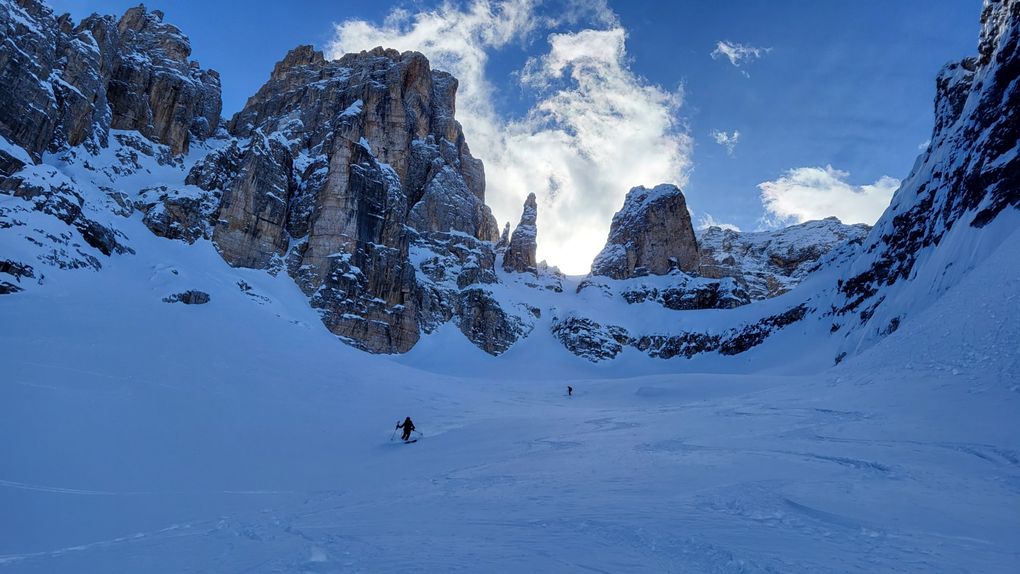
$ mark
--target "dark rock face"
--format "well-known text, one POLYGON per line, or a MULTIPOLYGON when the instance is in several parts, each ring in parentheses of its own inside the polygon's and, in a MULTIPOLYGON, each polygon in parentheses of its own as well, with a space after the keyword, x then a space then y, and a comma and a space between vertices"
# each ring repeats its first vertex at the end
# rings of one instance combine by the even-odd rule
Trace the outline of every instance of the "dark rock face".
POLYGON ((573 317, 554 323, 553 334, 571 352, 594 362, 615 358, 624 346, 629 346, 656 358, 670 359, 676 357, 691 358, 699 354, 715 352, 725 355, 736 355, 747 351, 763 343, 767 338, 785 327, 802 320, 810 309, 805 305, 800 305, 782 313, 765 317, 755 322, 726 330, 720 333, 684 332, 668 334, 632 335, 619 326, 603 326, 587 318, 573 317))
POLYGON ((834 305, 836 316, 856 315, 861 326, 880 334, 887 329, 891 313, 879 312, 889 288, 908 281, 919 271, 920 256, 943 243, 944 238, 963 224, 977 230, 989 224, 1005 209, 1020 207, 1020 156, 1016 152, 1020 134, 1020 90, 1016 81, 1020 74, 1020 0, 992 0, 986 2, 982 14, 978 56, 945 66, 937 78, 935 105, 936 121, 929 146, 894 196, 890 210, 876 226, 849 275, 839 283, 840 295, 834 305))
POLYGON ((24 290, 20 285, 22 278, 34 279, 36 276, 32 266, 16 261, 8 259, 0 260, 0 274, 10 276, 17 284, 11 282, 6 280, 0 279, 0 295, 16 293, 24 290))
POLYGON ((412 244, 413 257, 416 261, 417 281, 416 301, 422 332, 430 333, 447 321, 455 320, 461 331, 477 346, 488 353, 496 355, 503 353, 532 330, 532 320, 542 313, 536 308, 525 308, 499 301, 484 286, 498 283, 495 266, 497 256, 492 243, 456 233, 444 234, 432 233, 417 236, 412 244))
POLYGON ((200 239, 210 239, 212 234, 211 220, 216 212, 219 199, 214 193, 207 192, 196 194, 163 186, 142 190, 139 194, 139 198, 133 205, 145 214, 142 222, 155 234, 168 239, 179 240, 191 244, 200 239))
POLYGON ((600 324, 586 318, 570 317, 565 319, 554 321, 552 328, 553 335, 569 350, 574 354, 592 362, 597 362, 614 359, 623 349, 624 344, 628 344, 629 340, 625 331, 617 327, 605 328, 600 324))
POLYGON ((662 184, 650 189, 641 186, 633 188, 627 195, 623 208, 614 215, 607 244, 593 262, 591 275, 623 279, 649 274, 662 275, 676 269, 689 273, 696 272, 699 266, 698 246, 684 196, 676 185, 662 184))
POLYGON ((746 291, 740 287, 734 279, 708 280, 677 274, 677 282, 665 288, 642 285, 629 286, 620 293, 628 303, 640 303, 646 301, 655 301, 670 310, 729 309, 748 304, 752 301, 746 291))
POLYGON ((211 299, 209 294, 198 290, 189 290, 184 292, 173 294, 162 299, 165 303, 174 303, 178 302, 188 305, 199 305, 208 303, 211 299))
POLYGON ((487 290, 479 288, 462 291, 457 312, 460 330, 475 344, 489 354, 499 355, 506 351, 519 339, 531 331, 518 316, 506 312, 487 290))
POLYGON ((177 28, 163 23, 161 14, 139 7, 130 9, 118 23, 111 17, 91 16, 76 26, 66 17, 57 18, 39 0, 0 1, 0 99, 0 135, 28 151, 36 161, 45 149, 90 142, 94 145, 106 145, 109 128, 133 130, 170 147, 172 153, 186 153, 191 137, 205 138, 216 130, 221 109, 219 77, 214 71, 201 70, 196 62, 189 62, 190 44, 177 28))
MULTIPOLYGON (((274 256, 281 256, 289 245, 286 230, 288 201, 294 187, 293 160, 289 150, 281 142, 255 137, 242 156, 236 174, 226 173, 206 176, 213 180, 231 184, 223 193, 213 237, 215 244, 226 261, 233 266, 266 268, 274 256)), ((213 162, 223 161, 223 155, 217 155, 213 162)))

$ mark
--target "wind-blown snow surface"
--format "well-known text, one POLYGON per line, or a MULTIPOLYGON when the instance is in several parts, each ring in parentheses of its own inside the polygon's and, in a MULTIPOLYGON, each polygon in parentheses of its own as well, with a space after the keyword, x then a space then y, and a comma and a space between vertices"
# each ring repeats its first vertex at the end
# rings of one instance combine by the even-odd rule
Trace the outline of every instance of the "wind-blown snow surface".
POLYGON ((152 236, 136 216, 120 225, 138 255, 106 258, 102 273, 47 270, 47 287, 0 298, 0 572, 593 572, 1011 572, 1020 560, 1020 364, 1020 281, 1012 236, 937 300, 876 346, 832 369, 805 368, 806 336, 794 336, 724 362, 658 360, 634 354, 608 365, 591 365, 537 333, 497 359, 482 353, 449 325, 401 358, 368 355, 337 343, 288 276, 228 267, 205 240, 190 246, 152 236), (392 424, 410 414, 425 436, 414 445, 391 441, 392 424), (207 305, 166 304, 162 297, 199 288, 212 297, 207 305), (733 374, 668 373, 710 368, 733 374))

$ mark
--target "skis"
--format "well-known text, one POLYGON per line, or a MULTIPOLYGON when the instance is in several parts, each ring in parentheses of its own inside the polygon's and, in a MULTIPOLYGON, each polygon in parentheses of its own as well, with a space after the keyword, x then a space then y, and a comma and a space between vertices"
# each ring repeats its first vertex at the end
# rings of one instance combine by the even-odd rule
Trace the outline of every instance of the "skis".
POLYGON ((419 440, 416 438, 414 439, 407 440, 405 441, 401 441, 405 444, 410 444, 415 443, 419 440))

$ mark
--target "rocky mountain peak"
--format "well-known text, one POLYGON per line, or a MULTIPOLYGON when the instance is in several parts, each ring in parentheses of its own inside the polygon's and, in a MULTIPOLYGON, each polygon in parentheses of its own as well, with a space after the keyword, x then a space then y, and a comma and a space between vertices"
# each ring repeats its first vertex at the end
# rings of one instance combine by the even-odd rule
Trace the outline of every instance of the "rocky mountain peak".
POLYGON ((662 184, 650 189, 643 186, 635 187, 627 194, 623 208, 614 215, 607 244, 593 261, 591 275, 622 279, 648 274, 661 275, 677 269, 687 272, 696 272, 699 265, 698 248, 690 215, 682 192, 676 185, 662 184))
POLYGON ((325 59, 322 52, 315 50, 313 46, 309 45, 301 45, 289 51, 282 60, 275 65, 270 77, 271 80, 279 80, 285 75, 287 71, 293 68, 304 66, 311 66, 315 67, 325 65, 325 59))
POLYGON ((178 62, 186 62, 191 54, 190 40, 175 26, 163 22, 164 14, 160 11, 148 11, 143 4, 127 10, 118 23, 117 28, 124 44, 140 47, 144 44, 146 49, 151 52, 160 51, 169 59, 178 62))
MULTIPOLYGON (((484 201, 484 174, 481 162, 471 156, 459 123, 453 117, 456 82, 449 74, 432 70, 429 61, 421 53, 378 48, 327 60, 310 46, 299 46, 277 64, 268 80, 229 123, 229 132, 242 143, 235 160, 225 162, 223 154, 211 156, 195 168, 204 179, 223 182, 223 195, 212 238, 225 259, 233 265, 260 267, 285 266, 323 314, 327 327, 359 346, 375 352, 405 352, 417 341, 421 327, 449 317, 458 307, 448 302, 432 314, 439 302, 422 296, 409 255, 412 242, 434 234, 462 234, 485 243, 499 239, 497 225, 484 201)), ((462 247, 436 239, 431 248, 462 253, 462 247)))

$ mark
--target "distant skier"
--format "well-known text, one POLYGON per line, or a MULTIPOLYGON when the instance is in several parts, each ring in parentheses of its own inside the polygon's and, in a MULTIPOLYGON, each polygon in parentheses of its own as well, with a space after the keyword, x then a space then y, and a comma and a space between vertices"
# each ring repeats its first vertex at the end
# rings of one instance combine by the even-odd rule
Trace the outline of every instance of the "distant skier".
POLYGON ((403 429, 402 440, 406 442, 410 439, 411 432, 415 430, 415 427, 410 417, 406 417, 403 423, 399 423, 396 427, 398 429, 403 429))
POLYGON ((568 385, 567 387, 568 391, 568 397, 572 397, 573 387, 568 385))

